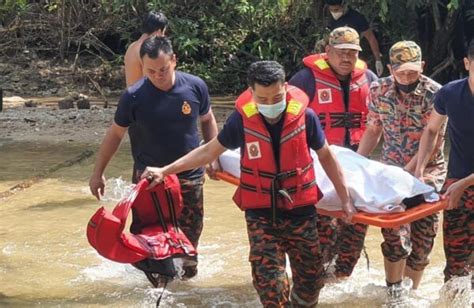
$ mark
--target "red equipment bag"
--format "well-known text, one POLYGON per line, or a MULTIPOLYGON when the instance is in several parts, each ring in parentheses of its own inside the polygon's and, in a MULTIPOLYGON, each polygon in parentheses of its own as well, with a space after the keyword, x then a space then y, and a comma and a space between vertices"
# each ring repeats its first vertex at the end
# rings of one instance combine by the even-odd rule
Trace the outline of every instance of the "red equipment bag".
POLYGON ((111 213, 103 207, 99 208, 89 221, 87 228, 87 237, 90 245, 96 249, 99 254, 110 260, 122 263, 136 263, 147 259, 154 260, 162 260, 170 258, 196 255, 196 250, 183 232, 178 227, 177 219, 182 209, 183 205, 179 180, 175 175, 165 176, 164 181, 150 190, 146 190, 149 182, 145 179, 141 180, 127 197, 121 200, 111 213), (128 216, 132 207, 138 222, 138 234, 133 234, 124 232, 128 216))

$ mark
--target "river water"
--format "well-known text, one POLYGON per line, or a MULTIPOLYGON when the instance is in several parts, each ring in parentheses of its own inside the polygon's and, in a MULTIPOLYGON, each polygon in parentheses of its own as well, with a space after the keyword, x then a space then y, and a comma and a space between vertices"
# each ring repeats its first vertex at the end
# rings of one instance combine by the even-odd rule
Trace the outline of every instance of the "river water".
MULTIPOLYGON (((141 272, 129 265, 115 263, 100 257, 88 243, 85 234, 87 222, 98 207, 103 205, 110 209, 115 205, 114 201, 97 202, 89 193, 87 183, 94 161, 92 157, 72 166, 60 168, 53 172, 44 172, 59 163, 68 160, 87 150, 97 150, 97 145, 69 143, 21 143, 0 139, 0 194, 16 184, 42 174, 30 187, 12 194, 0 200, 0 306, 128 306, 141 307, 154 306, 161 290, 152 287, 141 272)), ((259 301, 252 285, 248 256, 248 245, 243 214, 230 200, 235 188, 226 183, 207 180, 205 187, 205 225, 199 248, 199 275, 188 282, 174 281, 165 289, 161 307, 260 307, 259 301)), ((370 265, 368 270, 366 259, 362 257, 350 279, 338 284, 327 284, 320 294, 320 307, 469 307, 472 295, 468 287, 464 293, 452 294, 452 288, 443 287, 443 274, 444 258, 441 233, 437 236, 431 259, 419 290, 410 292, 403 305, 387 302, 384 278, 383 261, 380 249, 382 239, 379 228, 369 228, 366 244, 370 265)), ((125 143, 112 161, 106 172, 109 182, 107 197, 112 200, 114 191, 121 192, 129 183, 131 164, 129 144, 125 143)), ((467 278, 455 280, 456 284, 469 286, 470 282, 467 278)))

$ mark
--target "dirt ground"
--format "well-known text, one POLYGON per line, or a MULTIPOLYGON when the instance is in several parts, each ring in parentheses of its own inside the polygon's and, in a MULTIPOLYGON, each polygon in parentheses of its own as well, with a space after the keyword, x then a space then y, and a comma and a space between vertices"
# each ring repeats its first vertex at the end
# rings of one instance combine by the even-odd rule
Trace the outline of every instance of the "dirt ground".
MULTIPOLYGON (((0 88, 3 92, 3 110, 0 114, 0 140, 5 139, 17 141, 81 142, 90 143, 100 143, 106 130, 111 124, 118 100, 124 89, 125 84, 123 66, 119 65, 109 66, 99 63, 93 59, 81 58, 77 63, 69 61, 59 62, 54 59, 42 59, 32 51, 27 50, 13 57, 0 56, 0 88), (58 101, 65 98, 75 96, 85 97, 90 101, 91 109, 77 109, 77 100, 72 109, 58 109, 58 101), (110 108, 103 108, 106 100, 110 108)), ((225 118, 232 110, 232 104, 234 97, 214 97, 213 102, 213 109, 220 127, 225 118)))
MULTIPOLYGON (((19 97, 4 97, 3 110, 0 114, 0 140, 5 139, 19 141, 75 142, 92 143, 100 143, 107 129, 112 122, 116 107, 117 99, 108 99, 110 107, 104 108, 102 103, 98 100, 91 100, 91 109, 58 109, 57 104, 57 98, 47 99, 44 98, 31 100, 38 105, 35 107, 25 107, 25 101, 30 100, 19 97)), ((214 113, 218 121, 219 127, 221 127, 225 119, 232 111, 232 106, 228 104, 223 105, 217 98, 217 102, 213 106, 214 113)))

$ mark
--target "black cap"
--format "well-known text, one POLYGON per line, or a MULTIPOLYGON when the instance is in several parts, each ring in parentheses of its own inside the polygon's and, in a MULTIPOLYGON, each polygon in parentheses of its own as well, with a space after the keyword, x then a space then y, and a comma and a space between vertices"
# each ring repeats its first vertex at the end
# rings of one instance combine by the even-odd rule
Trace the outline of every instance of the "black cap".
POLYGON ((343 5, 344 0, 325 0, 325 3, 328 5, 343 5))

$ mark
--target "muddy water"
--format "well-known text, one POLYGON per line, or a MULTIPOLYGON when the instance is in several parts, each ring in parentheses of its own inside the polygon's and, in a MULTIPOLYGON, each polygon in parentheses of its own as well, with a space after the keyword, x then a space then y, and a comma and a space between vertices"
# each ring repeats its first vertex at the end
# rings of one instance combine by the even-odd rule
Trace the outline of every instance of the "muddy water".
MULTIPOLYGON (((88 244, 85 235, 85 228, 88 220, 98 206, 103 205, 110 209, 114 206, 114 202, 98 202, 89 195, 87 183, 93 164, 93 157, 80 163, 51 173, 30 187, 0 201, 0 306, 59 305, 86 305, 153 306, 162 289, 152 289, 142 273, 130 266, 111 262, 99 256, 88 244)), ((231 202, 233 187, 227 184, 208 180, 205 186, 205 225, 199 249, 200 254, 199 277, 187 282, 174 281, 166 290, 162 302, 162 307, 259 307, 258 299, 251 283, 250 268, 247 260, 248 246, 243 215, 231 202)), ((320 307, 380 307, 386 304, 382 259, 380 251, 381 236, 378 228, 370 228, 366 241, 367 250, 370 262, 369 271, 365 258, 361 259, 352 277, 343 283, 327 285, 321 293, 320 307)), ((55 144, 14 143, 10 140, 0 140, 0 193, 17 183, 34 176, 61 162, 72 158, 82 151, 89 149, 96 150, 96 145, 59 143, 55 144)), ((410 294, 405 307, 453 306, 453 302, 446 304, 447 296, 438 294, 442 284, 442 272, 444 260, 440 233, 432 254, 432 261, 427 269, 420 289, 410 294)), ((131 162, 129 155, 129 147, 125 143, 107 170, 107 177, 129 179, 131 162)), ((462 306, 468 305, 468 299, 463 302, 462 306)))

